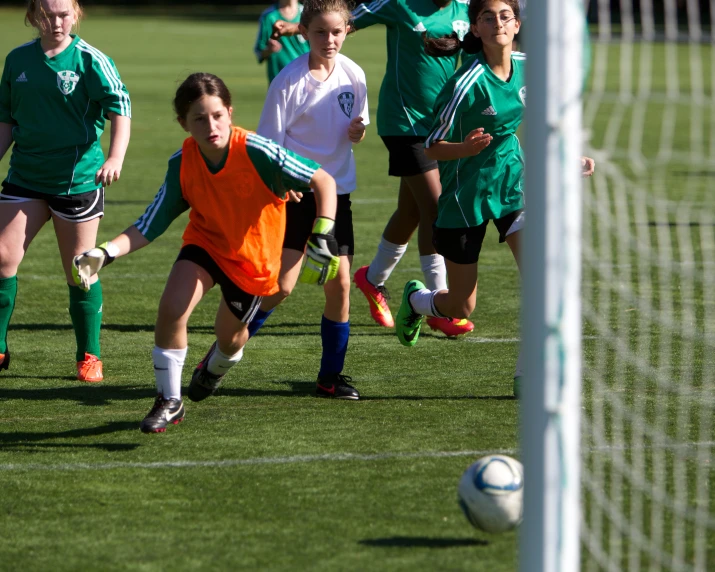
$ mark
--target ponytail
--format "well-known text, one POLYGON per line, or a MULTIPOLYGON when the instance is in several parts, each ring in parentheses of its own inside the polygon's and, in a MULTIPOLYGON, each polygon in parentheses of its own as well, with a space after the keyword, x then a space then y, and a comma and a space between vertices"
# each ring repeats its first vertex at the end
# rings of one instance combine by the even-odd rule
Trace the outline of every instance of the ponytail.
POLYGON ((449 57, 457 54, 460 50, 464 50, 468 54, 475 54, 482 50, 483 44, 482 40, 473 35, 470 30, 461 41, 456 33, 451 34, 440 38, 428 38, 425 33, 422 34, 423 42, 426 53, 433 57, 449 57))

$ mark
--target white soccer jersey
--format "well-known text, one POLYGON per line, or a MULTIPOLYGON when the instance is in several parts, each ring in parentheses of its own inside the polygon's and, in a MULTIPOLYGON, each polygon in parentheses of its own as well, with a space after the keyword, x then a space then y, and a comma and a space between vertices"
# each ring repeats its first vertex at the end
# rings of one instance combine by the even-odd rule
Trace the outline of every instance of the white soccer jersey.
POLYGON ((356 188, 355 163, 348 131, 351 120, 360 116, 365 124, 369 123, 366 82, 363 70, 350 59, 340 54, 335 57, 335 68, 327 80, 323 82, 316 80, 309 71, 309 52, 287 65, 271 82, 259 124, 257 133, 302 156, 315 161, 336 180, 338 194, 348 194, 356 188))

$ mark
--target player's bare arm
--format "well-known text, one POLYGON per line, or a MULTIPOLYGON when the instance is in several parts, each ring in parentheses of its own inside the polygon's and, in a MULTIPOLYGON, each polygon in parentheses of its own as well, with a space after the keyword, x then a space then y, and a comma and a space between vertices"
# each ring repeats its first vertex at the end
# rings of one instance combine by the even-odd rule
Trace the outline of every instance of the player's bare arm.
POLYGON ((582 176, 587 177, 593 175, 595 168, 595 163, 594 159, 589 157, 584 156, 581 158, 582 176))
POLYGON ((351 142, 356 144, 359 143, 364 139, 365 135, 366 128, 362 117, 359 116, 352 119, 349 126, 348 131, 348 136, 351 142))
POLYGON ((0 123, 0 161, 11 146, 13 140, 12 133, 12 125, 8 123, 0 123))
POLYGON ((107 159, 95 175, 95 181, 105 186, 109 186, 120 178, 123 163, 130 137, 131 125, 131 118, 113 113, 107 114, 111 123, 110 145, 107 159))
POLYGON ((439 161, 449 161, 477 155, 483 151, 491 142, 493 138, 490 134, 484 132, 484 128, 479 128, 470 132, 462 143, 455 143, 442 140, 432 143, 429 147, 425 149, 425 154, 431 159, 439 161))
POLYGON ((282 49, 282 44, 277 40, 271 37, 267 42, 266 46, 261 52, 260 56, 262 61, 263 61, 270 57, 272 54, 280 52, 282 49))

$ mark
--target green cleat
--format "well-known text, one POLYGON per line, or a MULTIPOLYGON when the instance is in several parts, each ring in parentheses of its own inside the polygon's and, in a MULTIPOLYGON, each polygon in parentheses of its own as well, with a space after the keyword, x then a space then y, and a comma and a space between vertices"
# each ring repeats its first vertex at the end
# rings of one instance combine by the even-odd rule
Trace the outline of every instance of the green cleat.
POLYGON ((423 319, 422 315, 415 313, 409 301, 409 296, 416 291, 425 288, 424 284, 417 280, 411 280, 406 283, 403 291, 402 302, 395 320, 396 333, 401 344, 407 347, 411 347, 415 345, 419 337, 421 323, 423 319))

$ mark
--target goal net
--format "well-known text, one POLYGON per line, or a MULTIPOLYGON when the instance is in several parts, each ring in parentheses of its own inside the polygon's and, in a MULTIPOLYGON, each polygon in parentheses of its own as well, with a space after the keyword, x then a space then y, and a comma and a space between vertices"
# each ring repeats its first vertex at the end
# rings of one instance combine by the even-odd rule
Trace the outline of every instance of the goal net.
POLYGON ((592 0, 588 6, 591 63, 583 102, 584 154, 596 157, 597 173, 583 185, 581 290, 582 294, 581 405, 581 561, 583 570, 715 570, 715 188, 715 64, 711 23, 715 0, 592 0))

